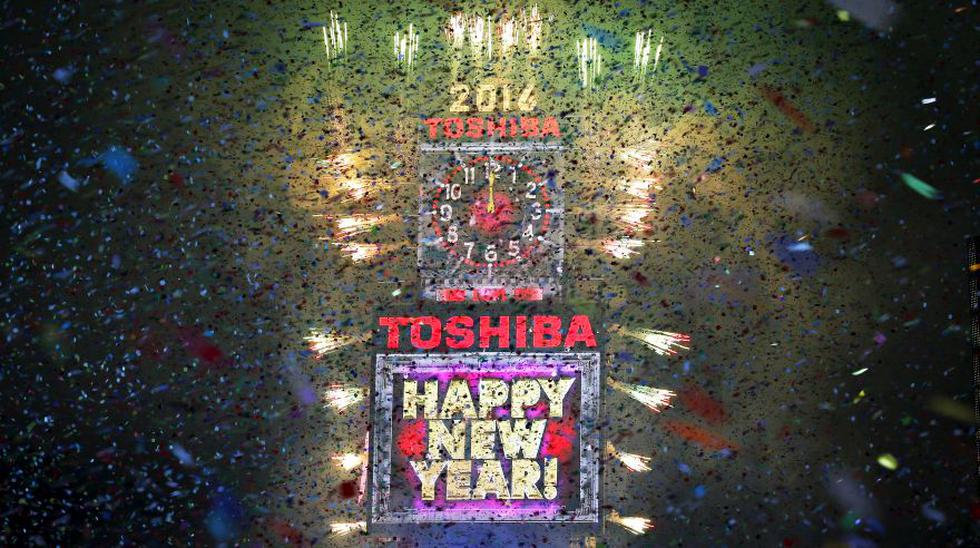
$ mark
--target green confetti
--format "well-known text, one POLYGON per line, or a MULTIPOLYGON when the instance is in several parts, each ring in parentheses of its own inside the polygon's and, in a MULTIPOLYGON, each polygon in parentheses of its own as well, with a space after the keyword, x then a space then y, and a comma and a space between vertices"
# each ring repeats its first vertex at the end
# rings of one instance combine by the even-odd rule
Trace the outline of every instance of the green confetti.
POLYGON ((910 188, 927 199, 936 200, 942 199, 943 195, 939 190, 918 178, 908 173, 902 173, 901 177, 904 183, 910 188))
POLYGON ((896 470, 898 466, 898 461, 891 453, 886 453, 878 456, 877 460, 878 464, 885 468, 889 470, 896 470))

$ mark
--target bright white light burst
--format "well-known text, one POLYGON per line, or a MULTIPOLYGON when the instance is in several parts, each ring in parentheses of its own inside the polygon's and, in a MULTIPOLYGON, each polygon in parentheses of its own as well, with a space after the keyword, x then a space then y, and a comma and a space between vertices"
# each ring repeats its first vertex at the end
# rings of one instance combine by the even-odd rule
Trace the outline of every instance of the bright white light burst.
POLYGON ((355 453, 349 453, 332 457, 332 460, 336 461, 344 470, 350 471, 361 466, 363 457, 361 454, 355 453))
POLYGON ((628 238, 621 238, 616 240, 603 240, 601 245, 604 251, 610 255, 618 259, 626 259, 639 254, 638 249, 644 246, 643 240, 628 238))
POLYGON ((330 523, 331 534, 334 536, 346 536, 358 532, 367 533, 366 521, 358 521, 360 522, 336 523, 330 523))
POLYGON ((323 331, 311 328, 309 334, 303 338, 307 343, 310 350, 315 353, 317 358, 322 357, 323 355, 337 351, 344 347, 349 345, 369 341, 372 335, 368 332, 358 335, 347 335, 339 333, 323 331))

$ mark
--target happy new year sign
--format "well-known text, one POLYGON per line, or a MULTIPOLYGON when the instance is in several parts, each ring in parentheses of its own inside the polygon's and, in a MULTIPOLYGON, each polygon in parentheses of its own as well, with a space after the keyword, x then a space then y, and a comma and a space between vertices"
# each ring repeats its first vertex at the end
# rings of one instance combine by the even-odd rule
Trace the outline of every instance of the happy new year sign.
POLYGON ((598 435, 593 428, 598 411, 599 353, 516 353, 490 352, 447 354, 383 354, 378 356, 373 424, 371 524, 379 525, 434 522, 515 522, 596 523, 598 516, 598 435))

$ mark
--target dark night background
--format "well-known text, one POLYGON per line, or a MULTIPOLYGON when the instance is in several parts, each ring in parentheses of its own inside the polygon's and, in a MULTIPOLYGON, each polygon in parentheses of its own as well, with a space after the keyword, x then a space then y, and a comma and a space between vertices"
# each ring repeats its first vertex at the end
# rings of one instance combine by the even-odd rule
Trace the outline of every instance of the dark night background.
MULTIPOLYGON (((505 2, 164 2, 2 2, 0 74, 3 272, 0 282, 0 389, 2 393, 0 543, 7 545, 177 545, 554 544, 514 527, 497 528, 494 539, 472 535, 466 527, 430 528, 398 540, 331 534, 330 523, 365 520, 348 487, 358 474, 337 467, 331 456, 359 451, 369 416, 364 402, 340 414, 320 400, 328 385, 370 385, 372 349, 357 343, 318 357, 303 340, 312 332, 366 333, 384 311, 416 303, 415 236, 419 118, 447 112, 449 84, 495 73, 482 66, 453 64, 442 30, 452 12, 498 13, 505 2), (385 245, 384 257, 354 262, 342 252, 333 218, 359 212, 393 216, 353 241, 385 245), (317 160, 359 153, 358 175, 382 182, 366 196, 349 200, 317 160), (351 27, 350 51, 342 60, 326 60, 319 25, 333 8, 351 27), (391 59, 391 35, 411 22, 422 31, 419 64, 406 73, 391 59)), ((619 448, 652 457, 650 473, 631 473, 614 461, 606 462, 604 508, 651 519, 656 528, 639 537, 606 522, 597 543, 670 546, 976 545, 979 514, 971 361, 967 239, 977 232, 977 6, 969 2, 814 1, 539 2, 547 21, 542 58, 505 67, 514 79, 537 77, 541 112, 559 116, 567 142, 566 297, 596 304, 611 323, 691 334, 691 350, 668 359, 629 339, 610 337, 604 365, 617 379, 676 390, 674 406, 656 415, 617 392, 605 391, 603 405, 619 448), (613 180, 655 175, 660 185, 639 255, 620 260, 597 251, 595 241, 625 235, 614 214, 623 197, 613 180), (641 83, 631 76, 634 32, 649 28, 666 37, 660 69, 641 83), (593 91, 580 89, 574 40, 595 36, 608 56, 608 71, 593 91), (620 150, 653 140, 656 160, 638 168, 617 160, 620 150), (678 423, 712 433, 725 450, 677 435, 678 423)))

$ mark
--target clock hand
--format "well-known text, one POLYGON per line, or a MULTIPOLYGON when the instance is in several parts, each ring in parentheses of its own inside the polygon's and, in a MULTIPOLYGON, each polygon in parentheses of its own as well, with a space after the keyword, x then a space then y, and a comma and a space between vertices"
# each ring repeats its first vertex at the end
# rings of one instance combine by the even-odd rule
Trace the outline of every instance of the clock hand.
POLYGON ((493 213, 495 208, 494 205, 494 185, 496 177, 496 173, 494 171, 490 171, 488 175, 489 185, 489 196, 487 206, 487 213, 493 213))

